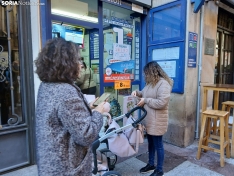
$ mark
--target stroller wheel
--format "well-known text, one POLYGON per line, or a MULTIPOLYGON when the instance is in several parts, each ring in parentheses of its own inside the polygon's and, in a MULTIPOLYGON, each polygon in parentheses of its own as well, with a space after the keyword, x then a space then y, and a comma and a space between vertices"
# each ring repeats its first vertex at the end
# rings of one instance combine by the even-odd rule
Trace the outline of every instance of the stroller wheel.
POLYGON ((115 171, 110 171, 105 173, 101 176, 120 176, 122 175, 115 171))

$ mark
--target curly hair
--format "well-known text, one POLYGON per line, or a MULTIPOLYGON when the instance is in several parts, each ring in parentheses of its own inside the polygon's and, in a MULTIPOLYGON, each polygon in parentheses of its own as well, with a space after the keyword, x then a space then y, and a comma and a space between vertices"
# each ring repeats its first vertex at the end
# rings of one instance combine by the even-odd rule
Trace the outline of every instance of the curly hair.
POLYGON ((69 41, 67 41, 61 38, 53 38, 55 39, 48 40, 46 44, 39 54, 38 53, 38 58, 35 60, 36 70, 35 72, 38 74, 40 80, 44 82, 61 82, 70 83, 74 82, 77 78, 80 70, 79 66, 80 62, 80 54, 78 46, 74 43, 69 41))
POLYGON ((156 61, 152 61, 148 63, 144 66, 143 72, 144 70, 145 81, 147 85, 150 84, 152 84, 154 87, 160 79, 160 77, 164 78, 172 87, 173 85, 173 80, 167 75, 156 61))

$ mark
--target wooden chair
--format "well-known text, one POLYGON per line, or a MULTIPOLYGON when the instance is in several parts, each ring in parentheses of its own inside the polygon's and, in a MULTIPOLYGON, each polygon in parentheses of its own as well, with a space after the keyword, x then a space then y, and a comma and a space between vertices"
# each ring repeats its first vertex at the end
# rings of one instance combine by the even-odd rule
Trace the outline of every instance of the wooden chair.
MULTIPOLYGON (((230 115, 231 115, 230 111, 232 107, 233 111, 233 115, 232 118, 234 115, 234 101, 224 101, 226 102, 222 102, 222 111, 228 111, 230 115)), ((230 121, 228 125, 229 125, 231 128, 233 124, 233 120, 231 123, 230 121)))
POLYGON ((198 148, 197 159, 200 159, 201 155, 201 151, 202 149, 207 150, 209 150, 220 154, 220 163, 221 167, 224 167, 224 151, 226 148, 226 154, 227 158, 230 158, 229 140, 228 133, 228 122, 229 112, 225 111, 215 110, 207 110, 202 113, 203 114, 202 117, 201 130, 198 148), (211 120, 217 120, 219 119, 220 121, 220 132, 218 137, 215 133, 213 134, 210 133, 213 132, 214 132, 211 127, 211 120), (216 144, 220 145, 220 149, 213 148, 207 145, 210 143, 216 144), (206 126, 207 123, 207 128, 206 126), (212 140, 215 139, 217 140, 212 140), (205 133, 205 137, 204 135, 205 133))
MULTIPOLYGON (((230 115, 229 117, 229 121, 228 119, 229 123, 228 122, 229 129, 229 133, 233 134, 230 136, 232 136, 231 138, 234 138, 234 129, 233 125, 234 121, 234 101, 224 101, 226 102, 222 102, 222 110, 224 111, 228 111, 230 115), (231 112, 231 108, 233 109, 232 118, 231 120, 230 118, 231 114, 230 110, 231 112)), ((232 139, 230 139, 231 148, 232 148, 234 147, 234 139, 232 142, 232 139)), ((233 149, 232 150, 231 156, 234 157, 233 149)))

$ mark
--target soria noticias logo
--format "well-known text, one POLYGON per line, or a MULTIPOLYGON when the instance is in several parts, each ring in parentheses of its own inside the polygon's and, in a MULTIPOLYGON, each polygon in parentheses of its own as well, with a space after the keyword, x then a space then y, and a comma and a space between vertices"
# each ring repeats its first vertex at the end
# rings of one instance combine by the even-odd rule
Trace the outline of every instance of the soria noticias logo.
POLYGON ((14 0, 16 1, 8 0, 0 0, 0 4, 4 6, 11 5, 44 5, 44 3, 37 2, 33 2, 29 1, 31 2, 26 1, 14 0))

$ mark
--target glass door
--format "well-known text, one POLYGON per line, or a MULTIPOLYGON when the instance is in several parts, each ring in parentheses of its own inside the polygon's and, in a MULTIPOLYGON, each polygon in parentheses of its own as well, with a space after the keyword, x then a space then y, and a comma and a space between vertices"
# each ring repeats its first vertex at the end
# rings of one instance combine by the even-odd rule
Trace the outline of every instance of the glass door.
POLYGON ((139 14, 134 13, 130 10, 115 6, 111 4, 107 3, 103 3, 103 32, 104 40, 103 63, 103 75, 102 80, 104 88, 104 92, 112 93, 109 99, 111 106, 111 112, 110 112, 113 117, 116 117, 128 111, 135 106, 135 102, 128 97, 133 90, 139 89, 140 79, 141 46, 141 19, 139 14), (119 89, 114 88, 117 80, 123 88, 119 89), (130 87, 124 88, 126 80, 128 82, 132 85, 130 87))

